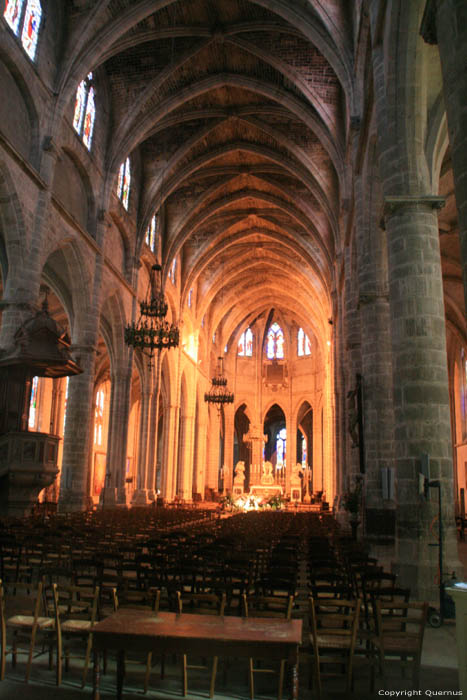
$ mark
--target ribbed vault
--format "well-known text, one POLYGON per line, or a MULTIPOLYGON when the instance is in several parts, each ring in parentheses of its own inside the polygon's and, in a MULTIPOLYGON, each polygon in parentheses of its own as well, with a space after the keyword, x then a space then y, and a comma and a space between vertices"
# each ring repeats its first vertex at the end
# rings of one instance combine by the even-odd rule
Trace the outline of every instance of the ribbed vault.
POLYGON ((346 2, 335 0, 326 3, 288 2, 281 0, 210 0, 143 2, 112 0, 97 7, 91 22, 82 27, 81 49, 65 61, 58 85, 65 98, 76 77, 92 69, 104 71, 110 87, 114 128, 107 159, 109 193, 115 183, 115 175, 122 160, 138 150, 140 162, 140 177, 144 185, 138 206, 141 222, 137 248, 141 247, 145 229, 154 211, 163 212, 161 259, 166 276, 176 258, 182 267, 181 312, 192 288, 198 289, 195 316, 199 323, 208 318, 208 333, 220 332, 224 343, 234 340, 244 325, 274 305, 324 342, 328 318, 332 316, 331 293, 334 286, 334 264, 342 243, 339 239, 340 206, 345 197, 346 186, 344 146, 352 101, 346 2))

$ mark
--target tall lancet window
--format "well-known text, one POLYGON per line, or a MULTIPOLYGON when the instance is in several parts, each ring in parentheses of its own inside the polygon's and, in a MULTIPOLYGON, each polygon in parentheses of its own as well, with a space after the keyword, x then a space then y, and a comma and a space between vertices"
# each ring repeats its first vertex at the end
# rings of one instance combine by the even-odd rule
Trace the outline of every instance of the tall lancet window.
POLYGON ((93 85, 93 75, 91 71, 87 76, 79 85, 76 93, 74 114, 73 121, 73 126, 75 130, 81 138, 85 146, 90 150, 91 148, 95 118, 95 93, 93 85))
POLYGON ((5 7, 3 15, 8 25, 16 36, 21 36, 21 42, 24 50, 32 61, 35 59, 36 52, 42 16, 42 8, 40 0, 27 0, 27 3, 22 0, 5 0, 5 7))
POLYGON ((128 211, 129 205, 129 201, 131 181, 131 175, 130 160, 128 157, 121 165, 120 167, 117 186, 117 195, 126 210, 128 211))
POLYGON ((277 321, 270 326, 267 336, 266 345, 266 355, 268 359, 284 359, 284 334, 277 321))
POLYGON ((303 328, 299 328, 297 336, 297 353, 299 357, 311 355, 311 343, 308 335, 304 332, 303 328))
POLYGON ((247 328, 242 334, 239 341, 238 346, 238 356, 247 357, 252 357, 253 351, 253 334, 250 328, 247 328))
POLYGON ((145 242, 151 250, 152 252, 156 252, 156 246, 158 223, 158 218, 156 213, 152 217, 146 232, 145 242))

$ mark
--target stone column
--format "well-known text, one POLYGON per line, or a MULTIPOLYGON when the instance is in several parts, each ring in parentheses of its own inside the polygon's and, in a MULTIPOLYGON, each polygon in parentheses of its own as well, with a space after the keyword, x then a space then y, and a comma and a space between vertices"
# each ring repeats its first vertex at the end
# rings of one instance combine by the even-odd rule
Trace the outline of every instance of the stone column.
POLYGON ((397 551, 402 585, 409 585, 421 599, 434 599, 433 574, 437 567, 437 549, 431 547, 430 523, 438 511, 435 497, 427 504, 419 497, 418 484, 422 452, 430 456, 430 479, 439 480, 442 486, 445 558, 444 562, 450 569, 457 559, 452 496, 452 456, 444 308, 437 217, 433 207, 440 205, 440 199, 431 197, 386 197, 386 223, 388 242, 395 418, 395 461, 397 476, 397 551))
POLYGON ((167 407, 167 416, 164 420, 164 455, 161 479, 161 495, 165 500, 172 501, 175 495, 176 489, 175 475, 177 471, 176 466, 177 453, 176 446, 178 443, 178 419, 179 407, 176 405, 171 405, 167 407))
POLYGON ((152 392, 150 387, 145 386, 141 393, 141 403, 139 429, 139 445, 138 456, 137 479, 137 490, 133 496, 133 503, 140 505, 145 505, 148 500, 148 451, 149 429, 149 420, 152 392))
POLYGON ((131 361, 127 366, 123 365, 111 373, 111 390, 109 424, 107 448, 106 471, 108 475, 104 495, 105 503, 109 505, 126 502, 125 476, 126 472, 128 429, 130 407, 131 361))
POLYGON ((196 463, 197 467, 196 484, 197 492, 201 494, 201 495, 204 500, 204 490, 206 477, 207 461, 207 453, 206 449, 207 445, 207 427, 208 411, 206 403, 203 401, 198 404, 197 419, 195 429, 197 430, 196 463))
POLYGON ((465 307, 467 310, 467 127, 466 106, 467 84, 467 6, 464 0, 431 0, 427 9, 428 16, 431 6, 436 5, 436 25, 431 34, 423 33, 425 39, 433 43, 438 42, 443 78, 443 87, 448 128, 459 222, 464 288, 465 307))
POLYGON ((92 432, 94 421, 93 399, 94 385, 94 368, 96 348, 92 346, 73 346, 73 351, 79 364, 83 370, 82 374, 70 377, 68 394, 64 444, 59 503, 60 511, 84 510, 87 505, 89 492, 88 486, 89 466, 92 432))
POLYGON ((181 498, 185 501, 192 501, 192 486, 193 464, 193 449, 194 427, 194 416, 190 414, 182 416, 183 428, 183 444, 179 447, 182 451, 182 458, 180 465, 182 472, 180 476, 181 492, 181 498))
POLYGON ((233 463, 234 427, 234 411, 233 404, 224 406, 224 423, 225 427, 224 444, 224 493, 232 490, 233 469, 234 467, 233 463))
POLYGON ((208 433, 209 437, 208 442, 208 454, 206 480, 206 486, 212 488, 217 492, 218 484, 218 474, 220 454, 219 435, 219 418, 217 414, 217 410, 214 406, 210 406, 209 413, 208 433))
POLYGON ((389 296, 387 274, 387 252, 386 233, 380 226, 382 196, 379 188, 374 148, 370 147, 365 175, 357 177, 355 182, 356 238, 358 253, 359 306, 361 330, 361 351, 365 476, 365 508, 366 518, 365 537, 377 538, 380 543, 383 538, 388 544, 395 543, 395 494, 383 500, 382 478, 390 479, 388 470, 394 468, 394 421, 389 296), (374 202, 373 207, 368 206, 368 202, 374 202))
POLYGON ((287 441, 286 444, 286 464, 285 495, 290 496, 291 488, 290 480, 293 468, 296 462, 297 450, 297 415, 293 414, 292 410, 289 410, 286 416, 287 441))
POLYGON ((159 417, 159 406, 161 379, 161 353, 160 349, 157 353, 157 357, 155 369, 155 377, 154 386, 151 399, 150 416, 148 431, 147 471, 147 487, 148 491, 147 496, 150 502, 156 500, 156 478, 157 452, 159 417))

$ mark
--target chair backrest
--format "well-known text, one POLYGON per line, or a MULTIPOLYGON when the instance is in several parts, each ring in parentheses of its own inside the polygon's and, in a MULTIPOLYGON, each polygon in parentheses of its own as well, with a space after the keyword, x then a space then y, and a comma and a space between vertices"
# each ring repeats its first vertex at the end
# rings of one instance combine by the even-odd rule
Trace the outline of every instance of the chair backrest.
POLYGON ((421 651, 428 610, 428 603, 415 601, 410 602, 398 601, 388 601, 376 599, 375 603, 377 631, 378 636, 382 639, 382 644, 384 648, 384 637, 391 637, 392 640, 397 637, 404 638, 409 638, 418 642, 420 654, 421 651))
POLYGON ((344 600, 334 599, 314 599, 311 595, 310 600, 310 624, 314 647, 319 648, 319 639, 328 636, 336 635, 336 640, 338 637, 344 647, 345 644, 352 654, 355 645, 358 628, 361 605, 361 598, 344 600), (347 642, 343 641, 347 637, 347 642))
POLYGON ((292 612, 294 599, 294 595, 282 596, 259 596, 255 595, 249 596, 245 595, 242 596, 243 610, 244 617, 278 617, 290 620, 292 612))
POLYGON ((3 582, 2 587, 3 598, 8 615, 23 614, 30 615, 35 621, 41 612, 43 603, 42 596, 43 584, 40 580, 38 583, 20 582, 3 582))
POLYGON ((178 592, 179 613, 193 613, 200 614, 223 615, 225 610, 226 600, 226 593, 219 595, 212 593, 188 593, 178 592))
POLYGON ((75 620, 79 619, 88 621, 94 624, 97 618, 98 613, 99 593, 99 587, 95 586, 91 594, 84 594, 82 588, 74 585, 70 586, 53 583, 51 587, 45 587, 46 595, 50 596, 50 590, 52 598, 55 612, 57 628, 63 621, 72 619, 75 620))

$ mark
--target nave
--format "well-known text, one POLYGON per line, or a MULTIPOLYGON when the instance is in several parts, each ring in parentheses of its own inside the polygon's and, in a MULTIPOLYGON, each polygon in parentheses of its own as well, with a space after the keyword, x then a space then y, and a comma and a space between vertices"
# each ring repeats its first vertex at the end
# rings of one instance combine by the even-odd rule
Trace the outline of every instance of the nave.
MULTIPOLYGON (((303 622, 303 637, 299 655, 299 698, 320 698, 318 689, 322 683, 322 697, 374 697, 375 688, 457 689, 457 670, 448 656, 454 649, 454 629, 426 629, 420 675, 416 682, 410 673, 403 676, 398 658, 384 658, 384 683, 370 643, 378 637, 372 618, 377 602, 388 607, 401 598, 406 602, 414 598, 389 572, 326 513, 253 512, 226 517, 200 509, 152 509, 114 510, 2 523, 1 546, 1 568, 7 620, 18 610, 21 583, 33 588, 42 580, 45 592, 54 583, 63 588, 72 581, 79 593, 72 610, 62 612, 61 621, 65 630, 68 618, 78 618, 77 607, 81 607, 83 621, 90 588, 99 587, 96 622, 113 614, 116 599, 120 610, 150 616, 155 615, 153 602, 157 596, 157 615, 183 604, 183 613, 212 615, 212 600, 225 596, 224 616, 245 616, 244 600, 274 620, 288 600, 292 618, 303 622), (325 654, 320 659, 320 681, 313 649, 320 641, 313 634, 313 611, 330 604, 334 607, 342 601, 359 601, 360 615, 352 650, 344 643, 331 663, 332 678, 324 677, 325 654), (349 658, 353 658, 353 682, 349 677, 349 658)), ((69 668, 63 663, 61 683, 57 688, 57 639, 52 632, 53 664, 48 668, 48 647, 37 640, 28 685, 23 684, 27 663, 20 654, 15 668, 11 664, 11 654, 6 655, 6 677, 0 684, 0 699, 17 689, 24 697, 72 699, 89 696, 92 685, 91 661, 83 686, 83 661, 71 657, 69 668)), ((169 698, 182 696, 182 657, 169 655, 147 661, 147 657, 133 653, 128 649, 123 698, 140 697, 147 681, 148 697, 169 698)), ((214 698, 249 698, 248 659, 219 659, 214 689, 214 698)), ((206 669, 192 669, 193 658, 187 668, 187 698, 209 697, 212 680, 210 658, 206 669)), ((278 697, 278 674, 255 674, 255 697, 278 697)), ((115 696, 116 677, 115 658, 109 651, 106 670, 101 679, 102 697, 115 696)), ((286 669, 283 697, 288 697, 290 669, 286 669)), ((7 623, 8 643, 13 630, 7 623)))

